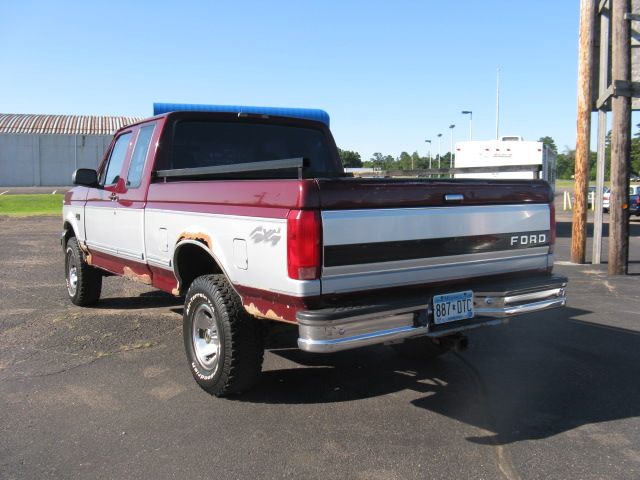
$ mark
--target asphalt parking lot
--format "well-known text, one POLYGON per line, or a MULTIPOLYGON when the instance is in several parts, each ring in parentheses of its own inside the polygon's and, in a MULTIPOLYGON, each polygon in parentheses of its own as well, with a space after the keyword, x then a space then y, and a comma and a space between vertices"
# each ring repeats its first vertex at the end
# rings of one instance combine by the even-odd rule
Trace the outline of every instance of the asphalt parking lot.
POLYGON ((124 279, 106 278, 101 303, 95 308, 79 308, 68 302, 63 277, 63 256, 58 242, 59 218, 0 219, 0 421, 0 479, 27 478, 309 478, 402 479, 449 478, 499 479, 640 478, 640 221, 632 225, 630 276, 608 278, 605 266, 567 265, 571 217, 560 211, 558 227, 558 271, 571 277, 568 308, 514 319, 507 325, 470 332, 470 350, 445 356, 427 365, 400 359, 389 347, 379 346, 327 356, 307 354, 290 347, 287 335, 272 344, 265 357, 264 372, 256 390, 235 399, 217 399, 200 390, 192 379, 183 353, 180 303, 169 296, 124 279))

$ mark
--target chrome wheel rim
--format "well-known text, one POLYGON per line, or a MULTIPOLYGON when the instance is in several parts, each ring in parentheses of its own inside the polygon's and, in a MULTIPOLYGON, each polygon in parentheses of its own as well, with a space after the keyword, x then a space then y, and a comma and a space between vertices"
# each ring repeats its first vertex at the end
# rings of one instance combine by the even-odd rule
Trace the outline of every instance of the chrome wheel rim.
POLYGON ((69 295, 73 297, 77 290, 78 279, 77 272, 77 266, 73 254, 70 248, 67 252, 67 284, 69 295))
POLYGON ((214 370, 218 362, 220 346, 220 341, 214 312, 210 305, 206 304, 201 304, 195 309, 192 331, 192 342, 195 356, 199 364, 206 370, 214 370))

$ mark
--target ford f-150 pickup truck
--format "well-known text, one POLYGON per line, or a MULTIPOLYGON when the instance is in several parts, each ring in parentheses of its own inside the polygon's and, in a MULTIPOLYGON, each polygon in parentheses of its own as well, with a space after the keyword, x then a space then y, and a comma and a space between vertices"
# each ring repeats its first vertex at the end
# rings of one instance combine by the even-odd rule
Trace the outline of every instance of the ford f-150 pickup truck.
POLYGON ((220 396, 245 391, 255 383, 261 371, 265 330, 275 322, 285 322, 298 330, 298 347, 305 351, 323 353, 388 342, 402 353, 431 357, 466 342, 461 332, 482 325, 503 323, 508 317, 565 305, 566 278, 552 275, 555 225, 552 191, 543 180, 358 179, 345 175, 327 121, 259 113, 175 111, 154 116, 118 131, 97 170, 79 169, 73 175, 74 188, 64 196, 62 242, 65 258, 66 287, 72 303, 89 306, 99 300, 103 275, 120 275, 184 298, 183 332, 186 355, 195 381, 208 392, 220 396))

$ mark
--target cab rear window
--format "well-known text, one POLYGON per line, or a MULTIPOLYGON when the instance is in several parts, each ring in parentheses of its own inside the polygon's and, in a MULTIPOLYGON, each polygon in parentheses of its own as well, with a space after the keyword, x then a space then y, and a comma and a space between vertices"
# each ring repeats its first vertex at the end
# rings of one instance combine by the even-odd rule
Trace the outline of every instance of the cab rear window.
MULTIPOLYGON (((308 160, 308 167, 305 173, 309 176, 339 174, 337 167, 333 165, 325 136, 321 130, 291 126, 210 121, 200 121, 182 120, 174 125, 169 169, 195 168, 289 159, 302 157, 308 160)), ((243 176, 275 177, 296 178, 298 172, 294 169, 282 171, 247 172, 243 176)))

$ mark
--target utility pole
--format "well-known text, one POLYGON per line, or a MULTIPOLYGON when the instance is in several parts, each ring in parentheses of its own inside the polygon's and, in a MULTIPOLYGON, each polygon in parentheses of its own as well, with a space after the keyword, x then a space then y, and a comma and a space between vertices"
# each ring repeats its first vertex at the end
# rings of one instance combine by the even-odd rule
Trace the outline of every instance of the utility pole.
POLYGON ((450 163, 449 167, 454 169, 453 152, 453 129, 455 128, 455 124, 451 124, 449 127, 450 131, 450 163))
MULTIPOLYGON (((611 171, 610 220, 608 262, 608 275, 623 275, 627 273, 628 253, 628 192, 630 145, 631 97, 623 94, 611 98, 612 112, 611 171)), ((628 85, 631 79, 630 42, 630 25, 625 16, 630 10, 630 0, 616 0, 610 1, 612 17, 612 80, 614 84, 618 81, 628 85)))
POLYGON ((496 79, 496 140, 499 140, 499 95, 500 73, 500 68, 497 68, 496 79))
POLYGON ((441 147, 442 133, 438 133, 440 134, 437 134, 438 140, 438 169, 442 168, 441 167, 441 147))
MULTIPOLYGON (((571 256, 572 263, 585 264, 586 242, 587 198, 590 142, 591 112, 591 100, 592 88, 591 73, 593 69, 594 36, 595 24, 596 0, 581 0, 580 5, 579 48, 577 110, 577 127, 574 198, 572 229, 571 256)), ((596 191, 596 195, 602 193, 596 191)))

